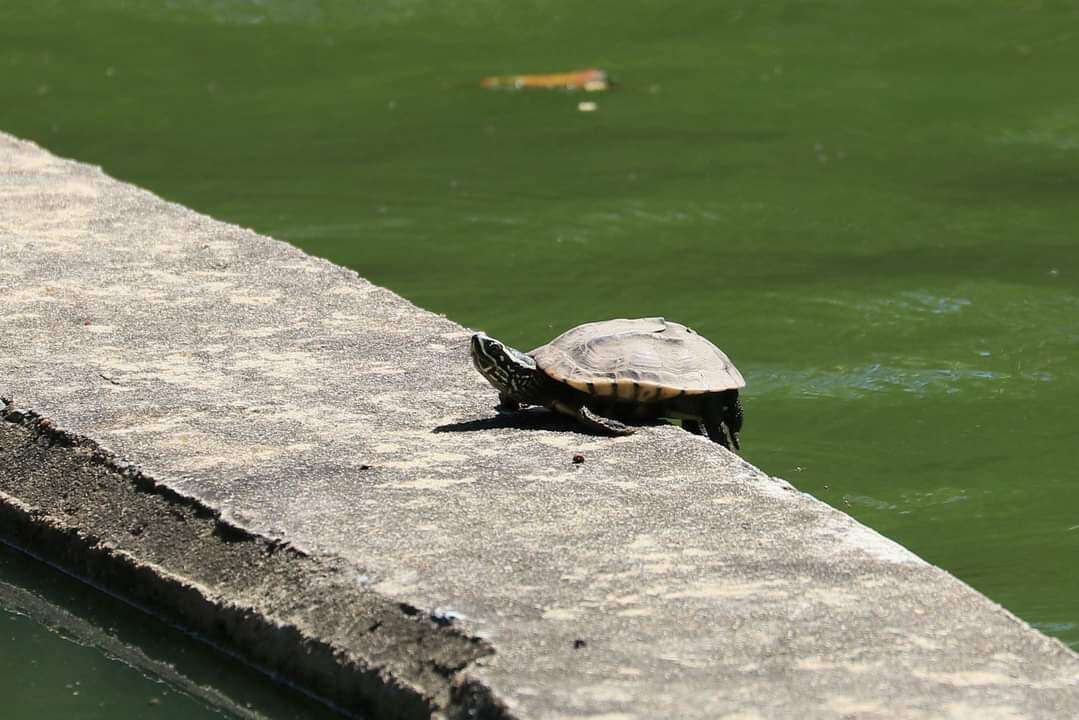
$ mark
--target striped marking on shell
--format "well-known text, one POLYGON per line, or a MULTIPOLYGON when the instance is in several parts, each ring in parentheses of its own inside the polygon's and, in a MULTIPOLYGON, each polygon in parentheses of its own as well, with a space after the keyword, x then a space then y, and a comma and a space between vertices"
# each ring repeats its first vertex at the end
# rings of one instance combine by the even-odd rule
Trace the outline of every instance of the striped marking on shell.
POLYGON ((644 403, 661 401, 678 396, 717 392, 744 387, 745 381, 728 357, 716 346, 685 326, 658 317, 634 320, 621 319, 585 324, 572 329, 530 353, 541 369, 554 379, 566 383, 580 391, 600 397, 616 397, 619 401, 644 403))
POLYGON ((659 386, 648 384, 637 384, 637 394, 636 401, 643 403, 649 403, 657 400, 660 392, 659 386))
POLYGON ((572 387, 582 392, 589 394, 595 394, 594 388, 594 384, 580 380, 567 380, 566 382, 572 387))
POLYGON ((593 389, 591 394, 602 397, 613 397, 616 393, 616 389, 613 383, 609 381, 601 381, 587 384, 593 389))

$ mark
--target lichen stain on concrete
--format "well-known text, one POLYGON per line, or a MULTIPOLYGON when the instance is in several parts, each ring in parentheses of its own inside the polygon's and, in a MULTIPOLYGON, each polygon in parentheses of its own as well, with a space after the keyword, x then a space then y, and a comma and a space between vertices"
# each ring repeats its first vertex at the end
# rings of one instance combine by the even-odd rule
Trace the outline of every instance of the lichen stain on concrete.
POLYGON ((202 244, 202 248, 221 255, 235 255, 238 249, 237 243, 232 241, 214 240, 208 240, 202 244))
POLYGON ((680 552, 684 558, 702 558, 715 557, 716 555, 715 551, 704 548, 694 547, 685 547, 680 550, 680 552))
POLYGON ((803 670, 808 672, 839 671, 855 673, 865 673, 875 668, 879 664, 871 664, 861 663, 845 659, 824 658, 819 656, 812 656, 797 659, 794 666, 799 670, 803 670))
MULTIPOLYGON (((976 687, 1000 687, 1021 686, 1025 684, 1024 680, 1007 671, 1007 665, 1001 662, 1001 669, 997 671, 957 671, 953 672, 937 671, 914 670, 913 674, 917 677, 933 682, 945 684, 959 688, 976 687)), ((1041 691, 1079 688, 1079 675, 1071 678, 1057 678, 1035 682, 1033 687, 1041 691)))
POLYGON ((345 284, 339 285, 328 290, 327 294, 334 296, 348 296, 357 299, 362 299, 376 290, 374 286, 362 280, 355 284, 345 284))
MULTIPOLYGON (((611 713, 590 714, 587 716, 588 720, 634 720, 640 716, 632 714, 615 712, 611 713)), ((551 720, 570 720, 574 718, 580 718, 580 715, 554 713, 551 720)))
POLYGON ((408 369, 399 366, 390 361, 366 359, 357 359, 357 363, 359 371, 373 375, 386 376, 403 375, 409 373, 408 369))
POLYGON ((147 422, 141 421, 147 416, 142 414, 136 414, 115 417, 111 423, 104 426, 105 433, 115 436, 150 433, 172 434, 189 425, 190 421, 186 416, 172 415, 153 418, 147 422))
MULTIPOLYGON (((202 294, 210 294, 217 295, 222 294, 236 287, 236 283, 232 281, 221 279, 222 274, 218 273, 214 273, 215 280, 208 280, 201 282, 194 286, 193 290, 202 294)), ((264 328, 254 328, 261 331, 264 328)))
POLYGON ((628 551, 633 551, 651 549, 659 546, 655 537, 650 534, 640 534, 635 536, 633 540, 624 547, 628 551))
POLYGON ((847 695, 836 695, 829 698, 827 707, 841 717, 872 718, 889 719, 894 717, 888 708, 877 702, 861 700, 847 695))
POLYGON ((655 615, 654 611, 645 607, 639 608, 629 608, 615 611, 614 613, 616 616, 628 618, 642 618, 655 615))
POLYGON ((799 578, 804 585, 804 589, 801 593, 803 601, 839 608, 846 607, 858 601, 858 595, 853 589, 835 588, 825 588, 817 587, 813 578, 806 576, 799 578))
MULTIPOLYGON (((380 463, 382 467, 398 469, 405 469, 414 470, 434 468, 445 468, 446 465, 454 463, 462 463, 469 460, 471 456, 459 453, 437 452, 417 453, 408 460, 385 460, 380 463)), ((447 486, 454 484, 451 478, 446 478, 447 486)))
MULTIPOLYGON (((9 289, 0 295, 0 303, 8 305, 32 305, 40 303, 56 303, 62 300, 56 296, 55 286, 40 285, 9 289)), ((31 315, 37 317, 36 313, 31 315)))
POLYGON ((686 588, 671 592, 666 592, 663 597, 669 600, 693 599, 720 600, 733 600, 770 601, 784 600, 790 597, 790 592, 786 589, 782 581, 777 580, 770 582, 701 582, 686 588))
MULTIPOLYGON (((216 292, 228 289, 233 283, 220 280, 203 281, 192 283, 192 275, 199 278, 213 278, 236 277, 235 273, 210 272, 186 273, 176 270, 167 270, 150 267, 142 267, 137 274, 137 284, 130 279, 123 283, 110 283, 102 297, 115 297, 134 296, 153 300, 162 299, 173 301, 178 299, 173 293, 167 292, 161 288, 184 288, 190 294, 195 295, 201 290, 211 290, 216 292)), ((179 252, 183 248, 177 247, 174 251, 179 252)))
POLYGON ((11 323, 23 321, 39 321, 42 315, 35 313, 20 312, 0 316, 0 322, 11 322, 11 323))
POLYGON ((578 479, 575 473, 562 472, 554 469, 547 472, 522 474, 521 479, 526 482, 544 484, 557 484, 574 482, 578 479))
POLYGON ((848 516, 836 514, 815 531, 818 535, 832 538, 835 542, 821 546, 834 548, 837 554, 844 551, 851 552, 862 552, 884 562, 899 564, 926 565, 924 561, 909 550, 866 527, 858 523, 848 516))
POLYGON ((397 482, 395 486, 404 489, 427 490, 443 490, 458 485, 476 482, 476 478, 472 477, 440 478, 428 477, 418 477, 414 479, 397 482))
POLYGON ((749 711, 741 710, 718 715, 716 720, 764 720, 765 716, 758 712, 750 710, 749 711))
POLYGON ((892 632, 897 636, 903 636, 905 641, 923 650, 932 651, 930 652, 943 650, 943 643, 934 640, 901 628, 897 628, 892 632))
POLYGON ((262 306, 271 305, 279 301, 280 296, 275 294, 259 295, 246 295, 234 294, 227 297, 228 302, 237 305, 262 306))
POLYGON ((983 703, 948 703, 942 706, 939 711, 921 716, 928 720, 943 717, 949 720, 1027 720, 1032 717, 1023 711, 1021 707, 1004 705, 990 705, 983 703))
MULTIPOLYGON (((284 350, 263 349, 253 352, 233 353, 229 362, 232 370, 257 372, 261 377, 269 377, 285 380, 293 380, 298 376, 306 376, 326 369, 326 359, 315 353, 302 350, 284 350)), ((227 376, 223 376, 225 382, 228 382, 227 376)))
POLYGON ((538 438, 539 442, 551 447, 562 449, 571 449, 584 452, 608 449, 619 444, 633 443, 633 436, 606 438, 585 439, 575 433, 551 433, 538 438))
MULTIPOLYGON (((623 682, 605 682, 601 681, 588 688, 583 697, 589 701, 601 705, 607 704, 622 705, 632 702, 634 692, 623 682)), ((626 718, 632 718, 635 716, 624 713, 608 713, 605 715, 626 718)))
MULTIPOLYGON (((16 175, 22 173, 30 173, 34 175, 54 175, 68 176, 71 172, 70 163, 44 152, 2 152, 3 161, 0 165, 0 173, 16 175)), ((0 148, 7 150, 4 146, 16 145, 25 141, 19 141, 9 136, 0 136, 0 148)), ((83 172, 98 170, 92 166, 82 165, 83 172)))
POLYGON ((90 359, 95 363, 108 369, 126 373, 128 382, 161 383, 184 387, 194 384, 206 388, 215 388, 224 389, 236 382, 220 370, 212 369, 198 358, 188 353, 173 352, 164 354, 157 359, 140 362, 126 362, 118 358, 95 355, 90 359))
MULTIPOLYGON (((97 215, 92 207, 83 207, 71 202, 52 203, 53 207, 36 201, 35 197, 20 198, 37 212, 31 214, 18 216, 17 224, 5 224, 3 228, 5 232, 15 233, 34 239, 20 243, 24 248, 30 245, 39 253, 51 255, 77 255, 80 251, 80 245, 72 240, 84 240, 92 235, 86 228, 95 221, 97 215), (63 217, 59 220, 54 211, 61 208, 63 217)), ((72 197, 77 200, 85 198, 72 197)))
POLYGON ((29 199, 42 204, 54 204, 63 203, 67 198, 72 197, 83 199, 94 199, 100 196, 99 188, 95 183, 76 179, 65 180, 54 184, 54 191, 47 196, 41 194, 40 190, 32 185, 28 185, 22 188, 17 186, 6 192, 8 197, 23 200, 29 199))
MULTIPOLYGON (((959 687, 985 686, 996 685, 1012 685, 1017 680, 1003 673, 980 671, 954 672, 938 672, 915 670, 914 676, 933 682, 943 683, 959 687)), ((1051 685, 1047 687, 1059 687, 1059 685, 1051 685)))

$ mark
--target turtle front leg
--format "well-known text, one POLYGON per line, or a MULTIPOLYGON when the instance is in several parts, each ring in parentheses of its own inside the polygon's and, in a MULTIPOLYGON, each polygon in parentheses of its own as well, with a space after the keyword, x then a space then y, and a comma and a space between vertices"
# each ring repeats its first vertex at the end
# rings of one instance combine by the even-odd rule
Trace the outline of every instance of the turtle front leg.
POLYGON ((517 412, 520 408, 520 403, 504 393, 499 393, 499 403, 495 408, 500 412, 517 412))
POLYGON ((616 420, 599 415, 583 405, 576 405, 557 400, 552 406, 552 409, 576 419, 582 424, 591 429, 608 434, 623 436, 634 434, 634 429, 616 420))
POLYGON ((697 435, 701 435, 703 431, 700 422, 694 419, 682 419, 682 428, 688 432, 697 435))

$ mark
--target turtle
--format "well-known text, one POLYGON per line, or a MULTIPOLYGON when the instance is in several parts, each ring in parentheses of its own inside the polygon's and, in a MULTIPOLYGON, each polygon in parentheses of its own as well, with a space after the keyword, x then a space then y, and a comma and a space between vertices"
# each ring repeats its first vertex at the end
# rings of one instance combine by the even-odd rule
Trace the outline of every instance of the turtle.
POLYGON ((660 317, 633 319, 617 319, 581 324, 526 354, 480 332, 471 336, 470 353, 474 366, 499 393, 499 411, 512 412, 524 405, 539 405, 572 417, 591 430, 613 435, 629 435, 635 431, 624 421, 680 418, 686 431, 706 436, 727 448, 741 449, 739 435, 743 422, 743 410, 738 391, 746 381, 724 352, 689 327, 660 317))

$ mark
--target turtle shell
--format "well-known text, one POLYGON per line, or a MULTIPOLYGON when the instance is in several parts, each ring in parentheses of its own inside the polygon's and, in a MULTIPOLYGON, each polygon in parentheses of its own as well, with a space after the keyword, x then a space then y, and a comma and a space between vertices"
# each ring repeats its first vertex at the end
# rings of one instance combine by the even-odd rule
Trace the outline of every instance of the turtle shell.
POLYGON ((530 353, 539 368, 554 379, 589 394, 629 402, 657 402, 677 396, 719 392, 745 387, 743 377, 727 356, 715 345, 686 326, 660 318, 619 319, 583 324, 568 331, 530 353))

